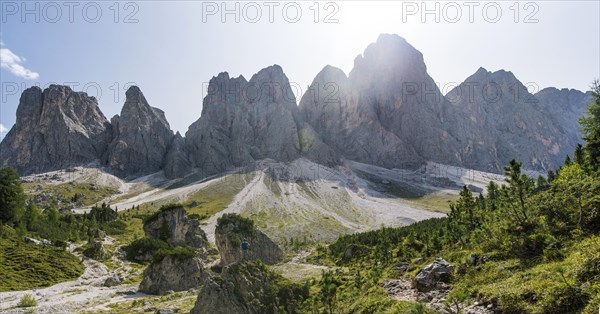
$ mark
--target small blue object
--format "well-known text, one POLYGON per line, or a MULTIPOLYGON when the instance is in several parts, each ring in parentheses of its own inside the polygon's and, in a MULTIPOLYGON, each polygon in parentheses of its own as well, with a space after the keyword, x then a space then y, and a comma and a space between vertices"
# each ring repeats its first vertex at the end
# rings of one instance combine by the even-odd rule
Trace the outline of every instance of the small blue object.
POLYGON ((249 247, 249 243, 247 241, 243 241, 241 244, 242 248, 242 250, 246 251, 246 249, 247 251, 249 247))

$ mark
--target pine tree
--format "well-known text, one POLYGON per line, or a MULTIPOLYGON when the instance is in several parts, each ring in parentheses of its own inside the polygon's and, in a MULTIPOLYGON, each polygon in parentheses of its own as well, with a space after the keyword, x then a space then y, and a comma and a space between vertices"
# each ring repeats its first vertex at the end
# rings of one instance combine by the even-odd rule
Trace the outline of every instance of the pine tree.
POLYGON ((21 186, 19 174, 12 168, 7 167, 0 169, 0 223, 11 223, 18 224, 21 218, 21 217, 25 203, 24 202, 25 199, 23 190, 21 186))
POLYGON ((580 144, 578 144, 576 148, 574 153, 574 157, 575 163, 580 164, 578 165, 584 166, 585 164, 585 154, 583 146, 580 144))
POLYGON ((600 165, 600 81, 595 80, 592 85, 592 89, 593 103, 587 107, 587 114, 580 118, 579 122, 581 126, 581 133, 583 134, 583 138, 586 142, 585 149, 589 159, 589 165, 593 170, 597 170, 600 165))

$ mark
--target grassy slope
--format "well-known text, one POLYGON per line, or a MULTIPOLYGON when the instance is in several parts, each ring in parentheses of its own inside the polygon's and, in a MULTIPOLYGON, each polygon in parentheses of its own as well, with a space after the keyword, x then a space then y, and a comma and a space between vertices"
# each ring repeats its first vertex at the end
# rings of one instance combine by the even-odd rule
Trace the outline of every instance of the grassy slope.
POLYGON ((92 205, 112 195, 120 193, 119 191, 112 187, 98 185, 87 183, 72 183, 50 184, 45 184, 33 182, 22 184, 24 191, 28 194, 32 196, 44 193, 47 193, 52 195, 54 199, 68 200, 76 199, 87 206, 92 205))
POLYGON ((44 247, 9 239, 0 239, 0 267, 1 271, 0 282, 0 291, 12 291, 51 286, 52 285, 60 282, 77 279, 83 272, 83 265, 75 256, 64 250, 53 247, 44 247))

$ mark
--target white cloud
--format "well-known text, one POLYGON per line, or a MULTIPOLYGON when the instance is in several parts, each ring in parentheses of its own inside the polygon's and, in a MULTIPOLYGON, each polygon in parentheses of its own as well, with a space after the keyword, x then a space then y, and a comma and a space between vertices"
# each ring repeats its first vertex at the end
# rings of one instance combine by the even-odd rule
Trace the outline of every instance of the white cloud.
POLYGON ((2 140, 8 131, 8 130, 4 125, 0 123, 0 140, 2 140))
POLYGON ((0 50, 0 67, 6 69, 15 75, 24 79, 32 80, 38 78, 39 74, 28 69, 21 65, 21 63, 25 62, 25 58, 19 56, 15 54, 7 48, 2 47, 0 50))

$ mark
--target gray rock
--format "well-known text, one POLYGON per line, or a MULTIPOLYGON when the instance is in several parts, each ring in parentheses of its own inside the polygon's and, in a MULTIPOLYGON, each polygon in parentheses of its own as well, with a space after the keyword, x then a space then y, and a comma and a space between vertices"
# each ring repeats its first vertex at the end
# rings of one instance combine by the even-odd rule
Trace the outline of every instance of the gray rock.
POLYGON ((43 91, 38 87, 32 87, 27 89, 22 93, 16 115, 16 122, 0 145, 0 165, 14 167, 22 174, 51 171, 100 161, 105 153, 111 138, 111 126, 100 110, 96 99, 82 92, 74 92, 68 86, 51 85, 43 91))
POLYGON ((171 255, 167 255, 162 260, 154 262, 148 266, 143 275, 143 279, 139 287, 139 291, 150 294, 164 295, 169 291, 183 291, 200 286, 207 278, 201 262, 197 257, 184 257, 171 255))
POLYGON ((230 265, 224 268, 221 274, 208 280, 201 289, 191 314, 202 314, 206 313, 217 314, 270 314, 281 313, 281 308, 287 313, 298 313, 296 301, 301 302, 305 296, 299 295, 293 295, 292 299, 284 300, 272 296, 277 294, 274 288, 281 277, 270 271, 264 266, 249 262, 230 265))
POLYGON ((146 236, 162 240, 168 243, 178 246, 191 246, 197 248, 203 247, 207 242, 206 234, 201 228, 198 221, 194 219, 190 219, 187 215, 183 207, 178 206, 162 210, 152 219, 146 222, 143 228, 146 236))
POLYGON ((428 292, 434 290, 446 290, 446 285, 443 283, 448 281, 454 269, 454 266, 450 264, 442 258, 437 258, 433 263, 428 265, 419 272, 415 278, 416 289, 421 292, 428 292))
POLYGON ((348 159, 388 167, 410 167, 417 166, 427 160, 456 164, 459 160, 456 151, 457 139, 446 127, 453 124, 455 118, 452 114, 448 101, 444 98, 431 77, 427 73, 422 54, 397 35, 381 35, 375 43, 368 46, 363 55, 356 58, 353 69, 348 78, 341 70, 327 65, 314 79, 308 91, 302 98, 299 106, 305 119, 322 138, 324 143, 328 145, 348 159), (429 93, 421 93, 426 89, 429 93))
POLYGON ((460 152, 462 166, 500 173, 510 159, 514 158, 523 162, 526 169, 542 170, 553 169, 562 164, 567 154, 572 154, 577 143, 581 141, 578 129, 577 119, 582 113, 589 95, 575 91, 546 89, 533 96, 528 90, 511 72, 502 70, 491 72, 481 68, 447 95, 463 119, 455 131, 461 139, 460 152))
POLYGON ((180 178, 190 173, 192 169, 192 164, 188 156, 189 155, 185 146, 185 140, 178 131, 172 141, 167 154, 164 168, 163 168, 165 176, 168 178, 180 178))
POLYGON ((25 243, 29 244, 42 245, 43 245, 42 241, 32 238, 28 237, 27 237, 24 238, 25 243))
POLYGON ((108 165, 119 173, 127 176, 147 174, 158 171, 163 167, 169 146, 173 139, 173 134, 163 112, 159 109, 150 106, 138 86, 131 86, 126 93, 126 100, 120 114, 113 117, 111 121, 114 137, 109 147, 108 160, 108 165))
POLYGON ((186 133, 186 145, 196 167, 200 168, 207 175, 221 172, 232 167, 246 165, 258 160, 269 158, 279 161, 292 161, 301 156, 306 156, 322 163, 335 163, 337 160, 333 151, 324 144, 310 126, 304 123, 296 105, 296 100, 287 78, 279 66, 275 65, 261 70, 248 81, 244 77, 232 78, 225 72, 210 80, 207 95, 204 99, 201 118, 191 125, 186 133))
POLYGON ((251 220, 240 217, 236 215, 228 215, 220 218, 215 231, 215 241, 221 257, 221 265, 227 265, 239 262, 245 260, 259 260, 266 264, 274 264, 282 260, 283 256, 283 252, 276 243, 272 241, 269 237, 259 230, 255 228, 251 220), (242 251, 241 244, 245 239, 249 244, 249 248, 245 253, 242 251))
POLYGON ((106 280, 105 280, 103 285, 106 287, 111 287, 116 286, 121 284, 121 279, 117 274, 113 273, 112 272, 106 280))

